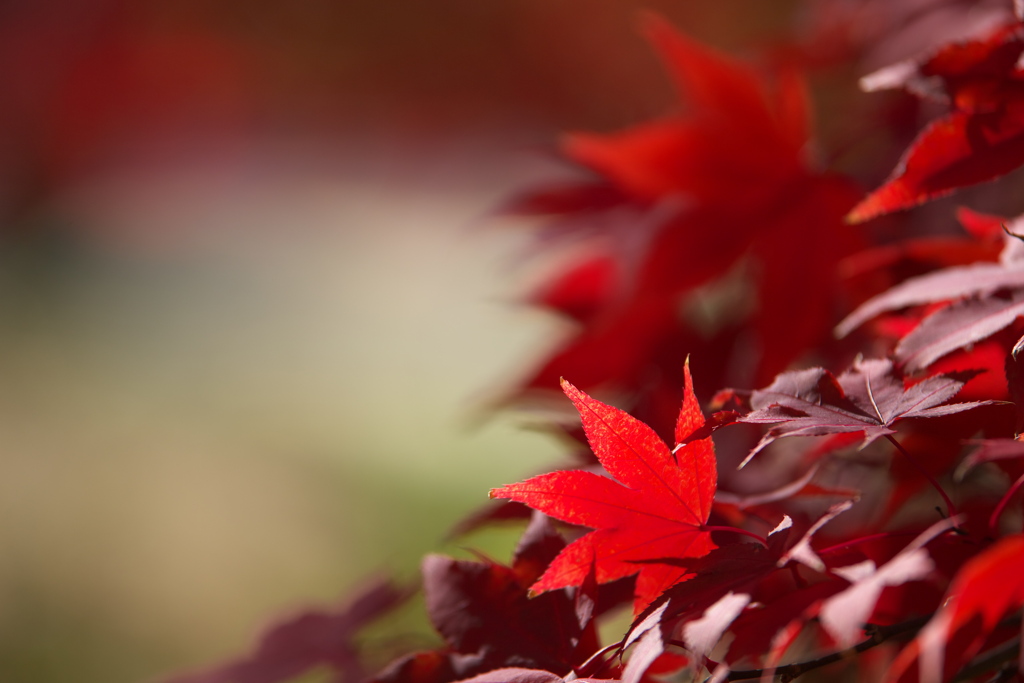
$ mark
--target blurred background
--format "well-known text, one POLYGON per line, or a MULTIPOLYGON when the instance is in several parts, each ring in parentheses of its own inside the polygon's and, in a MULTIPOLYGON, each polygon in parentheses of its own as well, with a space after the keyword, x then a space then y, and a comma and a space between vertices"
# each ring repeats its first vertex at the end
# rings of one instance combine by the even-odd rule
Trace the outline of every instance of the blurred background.
POLYGON ((304 605, 334 604, 366 576, 383 569, 412 579, 423 552, 443 548, 446 529, 485 500, 488 488, 517 480, 558 460, 558 445, 505 414, 487 416, 484 406, 513 384, 562 331, 556 323, 516 303, 536 273, 526 226, 495 218, 492 210, 514 193, 566 175, 551 153, 563 130, 612 130, 664 110, 674 100, 657 61, 634 30, 639 6, 659 10, 689 33, 727 48, 753 44, 774 32, 790 3, 725 0, 714 3, 577 0, 387 0, 262 2, 250 0, 7 0, 0 5, 0 680, 13 683, 150 681, 241 653, 266 620, 304 605))

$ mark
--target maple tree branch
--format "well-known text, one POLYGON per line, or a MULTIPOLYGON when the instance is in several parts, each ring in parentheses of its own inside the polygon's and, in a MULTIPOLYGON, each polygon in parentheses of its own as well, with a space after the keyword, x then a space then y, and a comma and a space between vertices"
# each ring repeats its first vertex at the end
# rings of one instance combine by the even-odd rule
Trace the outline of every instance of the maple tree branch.
POLYGON ((946 505, 947 511, 947 516, 952 517, 957 516, 957 509, 945 491, 933 475, 924 468, 917 459, 912 456, 895 438, 892 434, 887 434, 885 438, 893 444, 896 449, 903 454, 920 473, 923 474, 943 499, 946 505))
POLYGON ((1015 662, 1018 658, 1020 651, 1020 638, 1011 638, 1011 639, 983 653, 966 665, 953 677, 952 682, 956 683, 973 679, 982 674, 996 669, 996 673, 991 680, 996 681, 1008 680, 1006 676, 1008 671, 1012 674, 1016 672, 1018 668, 1015 662))
POLYGON ((758 669, 729 671, 724 680, 729 681, 748 680, 762 677, 769 673, 772 677, 781 677, 782 681, 789 682, 810 671, 842 660, 851 658, 888 640, 897 636, 918 631, 931 619, 932 615, 927 615, 888 626, 867 625, 865 630, 871 634, 867 639, 849 648, 811 660, 780 666, 773 669, 758 669))

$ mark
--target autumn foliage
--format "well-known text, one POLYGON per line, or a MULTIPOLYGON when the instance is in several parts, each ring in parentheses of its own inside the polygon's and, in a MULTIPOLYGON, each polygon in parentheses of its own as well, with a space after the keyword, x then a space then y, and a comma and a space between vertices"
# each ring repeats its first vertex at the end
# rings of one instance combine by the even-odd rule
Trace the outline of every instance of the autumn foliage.
POLYGON ((251 654, 218 668, 173 679, 179 683, 273 683, 326 664, 340 681, 386 683, 554 683, 571 680, 788 680, 825 667, 849 680, 907 682, 1015 680, 1024 674, 1021 640, 1024 599, 1024 441, 1024 219, 995 214, 1021 202, 1012 172, 1024 164, 1024 19, 1020 8, 988 6, 989 29, 864 76, 858 93, 850 74, 872 60, 874 47, 927 17, 953 23, 975 3, 915 3, 918 9, 872 14, 853 3, 817 2, 793 34, 747 61, 721 53, 651 15, 640 22, 679 94, 679 110, 618 132, 568 134, 559 150, 579 179, 530 190, 508 201, 505 214, 539 218, 546 248, 563 238, 588 242, 592 248, 531 295, 531 303, 574 322, 574 330, 507 392, 505 404, 525 404, 560 387, 580 417, 560 430, 577 446, 578 461, 515 483, 495 482, 488 504, 461 529, 522 520, 526 530, 509 563, 427 556, 421 579, 427 613, 442 642, 436 648, 398 653, 379 669, 367 664, 377 654, 359 646, 358 630, 399 603, 404 590, 377 583, 335 614, 306 614, 271 628, 251 654), (828 99, 825 84, 846 94, 829 99, 861 123, 814 134, 815 98, 828 99), (629 626, 612 634, 603 625, 625 611, 629 626), (896 89, 884 107, 869 104, 881 89, 896 89), (862 145, 867 130, 890 132, 862 145), (953 193, 961 206, 932 201, 953 193))

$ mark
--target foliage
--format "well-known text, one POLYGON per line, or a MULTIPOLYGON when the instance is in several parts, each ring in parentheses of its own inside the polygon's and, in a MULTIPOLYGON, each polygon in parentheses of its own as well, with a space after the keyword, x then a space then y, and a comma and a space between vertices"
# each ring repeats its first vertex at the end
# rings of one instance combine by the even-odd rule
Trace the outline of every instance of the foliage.
MULTIPOLYGON (((533 516, 509 565, 430 556, 423 562, 423 586, 429 618, 444 642, 439 648, 403 654, 369 679, 378 683, 523 682, 606 680, 792 678, 833 665, 867 681, 1006 680, 1020 674, 1024 538, 1018 493, 1024 482, 1022 349, 1024 345, 1024 241, 1020 222, 961 209, 964 234, 942 235, 942 204, 926 215, 913 207, 954 192, 967 201, 993 197, 964 188, 995 179, 1012 189, 1009 173, 1024 163, 1024 17, 1004 7, 998 27, 863 78, 865 90, 895 88, 945 103, 946 111, 925 125, 884 182, 899 131, 883 150, 843 165, 837 152, 851 140, 812 137, 812 97, 802 74, 837 83, 871 55, 871 40, 906 28, 907 16, 895 11, 837 42, 827 28, 867 21, 852 3, 816 2, 818 15, 754 64, 727 57, 649 16, 643 25, 683 99, 683 110, 614 134, 571 134, 561 144, 564 158, 588 174, 577 182, 534 190, 509 202, 508 213, 544 217, 543 238, 589 239, 596 255, 565 269, 533 297, 534 304, 575 321, 577 329, 511 392, 510 402, 554 389, 557 378, 583 423, 566 429, 593 451, 574 469, 554 471, 493 489, 490 497, 508 501, 479 512, 462 528, 533 516), (598 626, 608 614, 631 604, 633 624, 606 643, 598 626), (828 169, 807 156, 813 147, 835 156, 828 169), (704 299, 716 283, 725 294, 709 305, 704 299), (855 188, 864 180, 882 185, 866 195, 855 188), (609 396, 629 413, 587 394, 609 396)), ((397 604, 401 590, 378 585, 336 615, 308 614, 269 631, 251 657, 176 681, 183 683, 271 683, 325 664, 344 682, 364 675, 355 630, 397 604)), ((958 3, 935 3, 917 11, 956 22, 958 3)), ((887 125, 883 110, 863 110, 876 128, 887 125)))

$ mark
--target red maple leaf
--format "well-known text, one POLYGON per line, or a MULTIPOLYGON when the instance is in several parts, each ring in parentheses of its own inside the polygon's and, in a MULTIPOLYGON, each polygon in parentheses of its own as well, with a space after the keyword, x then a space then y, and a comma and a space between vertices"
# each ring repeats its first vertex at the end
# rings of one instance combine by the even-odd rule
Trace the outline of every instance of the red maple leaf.
MULTIPOLYGON (((657 561, 666 558, 699 557, 715 547, 706 526, 717 484, 716 458, 710 438, 692 441, 673 453, 651 428, 622 411, 597 401, 563 380, 562 387, 580 413, 590 445, 603 466, 614 479, 583 471, 558 471, 490 491, 490 497, 517 500, 558 519, 596 529, 566 547, 531 588, 534 593, 583 584, 592 567, 600 584, 639 573, 633 610, 639 612, 665 590, 685 577, 685 569, 657 561)), ((684 401, 677 420, 677 440, 703 426, 704 418, 694 395, 688 365, 685 370, 684 401)))
MULTIPOLYGON (((723 278, 748 254, 754 255, 746 272, 756 293, 756 306, 746 308, 756 332, 756 367, 763 382, 788 365, 799 351, 824 337, 833 315, 838 261, 861 243, 858 235, 842 228, 841 219, 859 194, 844 178, 819 172, 806 160, 811 118, 809 99, 801 77, 783 69, 767 79, 763 72, 682 35, 661 19, 649 17, 645 26, 684 102, 682 111, 609 134, 576 134, 566 137, 561 151, 568 160, 597 176, 592 181, 534 192, 510 204, 511 213, 551 216, 545 236, 586 233, 604 253, 555 279, 534 301, 580 322, 580 328, 525 381, 526 388, 548 388, 561 376, 569 376, 585 390, 602 384, 631 388, 650 375, 645 370, 666 343, 673 351, 670 363, 677 364, 678 348, 697 353, 708 334, 678 312, 696 288, 723 278), (788 246, 800 242, 800 251, 788 246)), ((724 356, 734 345, 726 338, 709 345, 704 357, 724 356)))
POLYGON ((994 179, 1024 164, 1024 72, 1017 63, 1024 49, 1024 25, 1014 21, 979 39, 948 45, 922 61, 903 62, 874 73, 861 81, 865 91, 900 86, 921 96, 950 102, 952 109, 949 114, 930 123, 911 145, 888 181, 858 204, 847 217, 852 222, 861 222, 883 214, 917 205, 930 199, 948 194, 958 188, 994 179))

